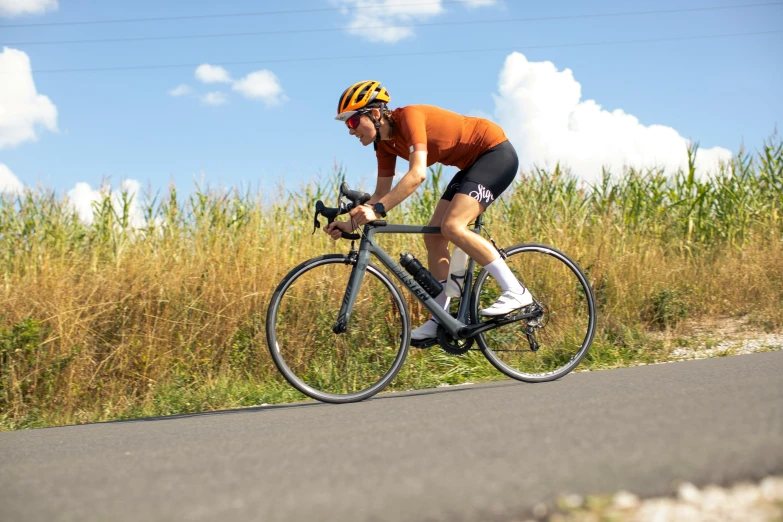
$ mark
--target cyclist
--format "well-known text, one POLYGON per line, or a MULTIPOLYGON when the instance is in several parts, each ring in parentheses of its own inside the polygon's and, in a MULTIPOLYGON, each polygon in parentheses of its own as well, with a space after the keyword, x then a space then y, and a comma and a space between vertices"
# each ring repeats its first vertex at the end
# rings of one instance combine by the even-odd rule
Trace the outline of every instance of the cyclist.
MULTIPOLYGON (((479 313, 484 316, 501 316, 533 303, 529 292, 521 285, 493 246, 481 236, 467 228, 514 181, 519 165, 517 154, 500 127, 489 120, 464 116, 434 106, 412 105, 391 110, 387 108, 390 98, 388 91, 378 81, 361 81, 347 88, 339 99, 336 119, 345 122, 351 136, 355 136, 365 147, 373 142, 377 157, 378 173, 375 191, 368 203, 352 210, 350 223, 337 221, 323 229, 334 239, 365 224, 384 217, 388 211, 406 199, 425 181, 427 167, 437 162, 462 169, 450 180, 428 224, 441 227, 441 234, 426 234, 424 238, 428 254, 428 265, 433 276, 446 283, 450 258, 448 243, 452 242, 488 271, 498 282, 503 293, 494 304, 479 313), (393 188, 392 181, 398 156, 409 161, 409 170, 393 188)), ((412 340, 419 342, 436 337, 438 322, 431 316, 424 324, 411 332, 412 340)), ((450 300, 443 292, 434 299, 448 311, 450 300)))

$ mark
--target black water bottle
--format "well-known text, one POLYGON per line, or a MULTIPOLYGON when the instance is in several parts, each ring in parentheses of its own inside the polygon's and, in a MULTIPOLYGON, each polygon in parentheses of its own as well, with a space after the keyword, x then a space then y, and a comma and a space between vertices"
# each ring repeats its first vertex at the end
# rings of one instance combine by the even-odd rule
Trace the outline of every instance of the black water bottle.
POLYGON ((400 256, 400 263, 428 293, 434 298, 444 290, 441 284, 411 253, 402 253, 400 256))

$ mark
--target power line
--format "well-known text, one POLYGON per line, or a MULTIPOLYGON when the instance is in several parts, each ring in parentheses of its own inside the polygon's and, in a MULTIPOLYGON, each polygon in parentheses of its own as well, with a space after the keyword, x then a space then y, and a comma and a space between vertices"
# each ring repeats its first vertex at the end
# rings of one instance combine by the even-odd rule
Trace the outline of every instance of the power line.
MULTIPOLYGON (((476 53, 483 52, 515 51, 560 48, 621 45, 673 41, 682 41, 763 35, 783 33, 782 29, 766 31, 737 33, 704 35, 627 40, 587 42, 560 44, 532 45, 523 46, 467 49, 397 53, 383 53, 384 58, 476 53)), ((41 69, 30 71, 35 74, 55 73, 120 71, 169 69, 197 67, 203 63, 190 63, 188 64, 175 64, 120 66, 84 68, 50 69, 41 69)), ((311 62, 378 58, 378 53, 374 54, 345 56, 330 56, 258 60, 225 62, 221 62, 215 65, 231 66, 238 65, 258 65, 265 64, 311 62)), ((0 71, 0 75, 28 73, 28 71, 0 71)))
MULTIPOLYGON (((380 25, 361 28, 365 30, 369 30, 406 27, 406 28, 469 25, 533 22, 614 17, 633 16, 695 12, 775 6, 783 5, 783 1, 762 3, 695 8, 638 11, 576 15, 570 15, 539 17, 515 18, 499 20, 473 20, 467 21, 380 25)), ((174 35, 135 37, 92 39, 48 41, 35 41, 4 43, 9 46, 100 43, 107 43, 172 40, 250 36, 334 32, 343 31, 352 28, 348 27, 331 28, 299 29, 250 32, 219 33, 191 35, 174 35)))
MULTIPOLYGON (((260 16, 305 13, 332 12, 347 9, 344 7, 335 7, 331 8, 317 8, 294 10, 287 10, 252 12, 205 15, 187 15, 166 17, 136 18, 86 21, 19 24, 7 24, 2 26, 11 28, 30 27, 66 26, 77 25, 90 25, 124 23, 137 23, 159 21, 187 20, 206 19, 260 16)), ((471 0, 444 0, 432 2, 417 2, 402 4, 394 4, 394 8, 403 7, 416 7, 430 5, 468 4, 471 0)), ((365 6, 356 6, 351 8, 352 10, 385 9, 387 5, 369 5, 365 6)), ((509 1, 520 1, 518 0, 505 0, 509 1)))

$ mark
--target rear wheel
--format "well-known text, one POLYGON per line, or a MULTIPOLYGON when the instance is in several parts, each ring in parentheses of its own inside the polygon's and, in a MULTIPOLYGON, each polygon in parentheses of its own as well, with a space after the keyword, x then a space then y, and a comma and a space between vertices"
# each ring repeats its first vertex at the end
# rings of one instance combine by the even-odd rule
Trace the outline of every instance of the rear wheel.
POLYGON ((387 276, 372 264, 368 265, 345 333, 336 334, 331 330, 336 321, 354 264, 348 256, 335 254, 314 258, 296 267, 285 277, 274 292, 267 315, 267 341, 274 364, 291 385, 310 397, 324 402, 343 403, 363 400, 379 392, 393 380, 404 362, 409 346, 410 327, 407 306, 399 290, 387 276))
MULTIPOLYGON (((573 370, 586 355, 594 337, 596 322, 596 309, 593 293, 585 276, 577 264, 561 252, 549 246, 534 244, 520 244, 507 249, 506 263, 522 284, 527 288, 543 312, 535 319, 518 321, 477 335, 477 342, 488 360, 503 373, 515 379, 528 382, 540 382, 558 379, 573 370)), ((499 297, 501 292, 497 282, 483 269, 478 276, 473 290, 471 307, 474 318, 484 321, 490 319, 479 316, 479 310, 488 307, 499 297)))

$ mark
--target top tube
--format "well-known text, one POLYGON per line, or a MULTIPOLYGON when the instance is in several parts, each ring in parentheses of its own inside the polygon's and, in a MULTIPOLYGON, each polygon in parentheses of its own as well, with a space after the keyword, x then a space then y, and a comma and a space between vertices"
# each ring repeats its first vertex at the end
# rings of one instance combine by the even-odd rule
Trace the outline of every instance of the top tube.
MULTIPOLYGON (((434 227, 427 225, 390 224, 386 220, 377 220, 364 225, 364 235, 385 234, 441 234, 441 227, 434 227)), ((479 233, 478 229, 482 228, 482 222, 483 212, 476 219, 473 225, 474 231, 479 233)))

